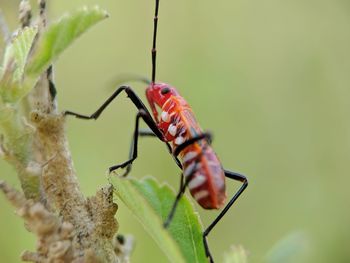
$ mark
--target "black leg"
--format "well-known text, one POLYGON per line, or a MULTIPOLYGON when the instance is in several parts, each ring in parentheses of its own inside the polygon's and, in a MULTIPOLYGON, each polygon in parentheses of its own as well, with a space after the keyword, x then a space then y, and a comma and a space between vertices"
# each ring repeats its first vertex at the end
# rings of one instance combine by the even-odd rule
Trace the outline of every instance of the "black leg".
MULTIPOLYGON (((182 165, 180 161, 176 156, 172 154, 172 148, 168 141, 167 143, 165 140, 165 144, 166 144, 170 154, 172 155, 174 160, 178 167, 182 170, 182 165)), ((147 129, 140 129, 139 132, 139 136, 145 137, 148 136, 156 137, 156 136, 151 130, 147 129)), ((133 142, 132 143, 133 145, 133 142)))
MULTIPOLYGON (((130 89, 131 91, 130 87, 126 86, 121 86, 96 110, 93 114, 89 115, 85 115, 77 113, 70 111, 65 111, 64 113, 65 117, 67 115, 71 115, 81 119, 98 119, 98 118, 100 115, 115 98, 123 91, 124 91, 127 93, 129 93, 125 90, 130 89)), ((133 104, 135 104, 137 108, 139 108, 135 103, 133 104)))
POLYGON ((174 202, 171 210, 164 224, 164 227, 167 228, 172 220, 176 210, 177 205, 184 193, 187 186, 189 182, 192 178, 194 174, 197 170, 198 164, 202 156, 203 151, 204 153, 206 148, 207 147, 203 147, 203 150, 201 154, 198 155, 195 161, 196 162, 194 166, 187 177, 186 178, 185 182, 183 182, 184 176, 182 172, 181 177, 180 187, 178 193, 174 202))
MULTIPOLYGON (((181 177, 180 187, 178 193, 174 202, 171 210, 166 220, 163 224, 165 228, 167 228, 171 222, 175 213, 178 203, 183 195, 188 184, 197 168, 197 164, 200 159, 202 155, 201 153, 197 158, 198 158, 196 165, 192 168, 192 170, 189 175, 187 177, 185 182, 183 182, 184 177, 182 172, 181 177)), ((176 148, 172 154, 172 155, 175 160, 179 165, 180 169, 182 169, 182 164, 181 166, 180 162, 177 157, 180 152, 188 146, 192 144, 197 141, 201 140, 205 138, 207 139, 210 144, 211 140, 211 135, 208 133, 203 133, 188 140, 183 143, 176 148)), ((204 147, 202 152, 204 152, 206 147, 204 147)), ((170 150, 171 153, 171 148, 169 144, 170 150)))
POLYGON ((166 220, 163 225, 166 229, 168 227, 172 220, 176 210, 178 203, 183 195, 187 186, 189 182, 192 178, 194 174, 197 169, 197 165, 202 155, 200 154, 196 160, 197 160, 196 163, 190 172, 190 173, 186 178, 185 183, 184 180, 184 176, 182 172, 181 176, 180 187, 177 195, 172 207, 171 211, 170 211, 166 220))
POLYGON ((248 181, 246 177, 244 175, 226 170, 225 171, 225 176, 231 179, 239 181, 243 183, 243 184, 235 194, 224 208, 217 217, 207 228, 203 233, 203 240, 206 252, 206 254, 208 258, 211 263, 214 262, 210 252, 209 249, 206 238, 210 232, 216 225, 231 207, 233 204, 238 198, 246 188, 248 185, 248 181))
MULTIPOLYGON (((141 100, 133 90, 128 86, 121 86, 91 115, 85 115, 77 113, 70 111, 65 111, 63 115, 69 115, 74 116, 78 118, 87 120, 94 119, 96 120, 113 100, 124 90, 125 92, 139 111, 143 110, 146 114, 142 115, 144 120, 151 130, 145 131, 146 132, 140 131, 139 135, 144 136, 154 136, 158 137, 162 141, 164 141, 163 135, 161 131, 159 130, 157 125, 146 107, 141 100)), ((176 156, 173 156, 174 160, 181 170, 182 168, 181 163, 176 156)), ((131 143, 132 150, 136 149, 136 155, 137 153, 137 143, 131 143)), ((172 148, 168 142, 165 142, 167 146, 170 153, 172 152, 172 148)), ((130 171, 131 167, 127 169, 127 173, 130 171)), ((133 139, 137 138, 136 137, 134 132, 134 134, 133 139)))
POLYGON ((167 228, 172 220, 173 217, 175 213, 176 208, 178 203, 185 191, 189 180, 186 180, 185 184, 184 182, 184 177, 183 173, 181 173, 180 186, 178 193, 170 211, 167 217, 167 218, 163 224, 164 228, 167 228))
POLYGON ((138 110, 142 110, 147 113, 147 115, 151 118, 144 119, 146 123, 156 136, 162 141, 164 141, 163 136, 163 135, 152 118, 147 108, 143 103, 141 100, 133 90, 128 86, 121 86, 92 114, 90 115, 85 115, 77 113, 70 111, 66 111, 65 110, 64 115, 71 115, 81 119, 87 119, 85 120, 93 119, 97 120, 102 113, 113 100, 123 91, 126 93, 138 110))
MULTIPOLYGON (((138 143, 138 138, 136 138, 136 136, 141 137, 157 137, 153 132, 152 130, 148 129, 139 129, 137 136, 134 131, 134 133, 130 147, 129 154, 129 158, 130 160, 134 158, 135 152, 137 153, 137 148, 138 146, 137 141, 138 143), (135 150, 136 147, 136 152, 135 150), (136 141, 136 145, 135 143, 136 141)), ((180 161, 177 157, 172 155, 172 148, 168 142, 165 142, 170 153, 173 157, 173 158, 175 162, 182 171, 182 166, 180 161)), ((125 176, 131 171, 132 167, 132 162, 126 166, 126 172, 122 175, 125 176)), ((138 125, 136 123, 135 132, 138 125)))
MULTIPOLYGON (((120 165, 113 166, 109 168, 110 172, 119 168, 123 168, 128 166, 123 176, 127 175, 131 169, 130 164, 136 159, 137 155, 137 145, 139 133, 138 130, 139 123, 139 119, 141 116, 151 130, 144 135, 153 135, 157 137, 162 141, 165 141, 162 133, 159 129, 148 110, 141 100, 131 88, 127 86, 121 86, 91 115, 85 115, 77 113, 70 111, 65 111, 63 115, 71 115, 81 119, 89 120, 92 119, 98 119, 101 114, 116 97, 123 91, 125 92, 139 111, 136 118, 136 122, 134 134, 133 138, 133 142, 131 145, 130 155, 130 159, 120 165)), ((175 156, 175 160, 179 167, 182 168, 181 164, 175 156)), ((166 143, 168 148, 171 153, 171 147, 167 141, 166 143)))
MULTIPOLYGON (((142 109, 138 112, 138 113, 136 117, 134 133, 130 151, 130 155, 129 157, 130 159, 123 163, 118 165, 115 165, 109 168, 109 172, 111 172, 120 168, 123 168, 128 167, 123 175, 124 176, 126 176, 130 171, 132 162, 137 158, 138 152, 138 148, 139 128, 139 121, 141 117, 149 127, 153 126, 154 129, 157 129, 158 133, 163 134, 159 131, 150 114, 142 109)), ((155 137, 156 135, 153 131, 147 132, 146 136, 151 134, 151 132, 152 132, 155 137)))
POLYGON ((208 132, 205 132, 197 136, 193 137, 181 144, 177 147, 174 150, 173 156, 178 156, 179 153, 183 150, 190 145, 191 145, 195 142, 199 141, 203 139, 207 139, 208 143, 210 144, 212 139, 212 135, 208 132))
POLYGON ((153 130, 147 129, 139 129, 139 136, 144 137, 156 137, 156 135, 151 131, 153 130))
MULTIPOLYGON (((152 137, 156 137, 156 136, 151 130, 147 129, 139 129, 138 136, 145 137, 147 136, 152 137)), ((132 141, 130 146, 129 155, 129 159, 133 159, 132 158, 134 155, 134 148, 139 146, 137 145, 135 145, 135 134, 132 138, 132 141)), ((132 163, 130 163, 127 167, 124 176, 125 176, 130 172, 132 167, 132 163)), ((137 138, 136 141, 138 141, 137 138)), ((137 150, 136 151, 137 153, 137 150)))

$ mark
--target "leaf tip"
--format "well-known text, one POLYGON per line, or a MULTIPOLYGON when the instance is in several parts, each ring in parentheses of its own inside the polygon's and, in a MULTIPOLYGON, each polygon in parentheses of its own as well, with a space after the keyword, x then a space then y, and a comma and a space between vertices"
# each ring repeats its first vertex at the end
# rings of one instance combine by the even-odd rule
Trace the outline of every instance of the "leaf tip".
POLYGON ((105 18, 109 18, 110 15, 109 14, 106 10, 97 5, 96 5, 92 8, 96 11, 99 12, 103 13, 102 14, 105 18))

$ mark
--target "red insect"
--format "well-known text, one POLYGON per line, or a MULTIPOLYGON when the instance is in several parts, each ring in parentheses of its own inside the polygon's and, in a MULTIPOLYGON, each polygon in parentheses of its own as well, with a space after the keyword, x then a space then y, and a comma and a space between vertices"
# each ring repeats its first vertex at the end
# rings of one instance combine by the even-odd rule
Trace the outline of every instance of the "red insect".
POLYGON ((146 91, 146 95, 152 110, 154 118, 158 126, 164 137, 165 141, 172 142, 172 149, 177 151, 182 160, 183 170, 183 175, 188 181, 188 186, 194 199, 205 209, 218 209, 223 205, 226 199, 225 188, 225 179, 224 172, 216 155, 212 149, 205 140, 200 140, 186 145, 186 147, 176 148, 191 139, 196 139, 199 135, 204 134, 195 118, 191 108, 185 100, 179 94, 175 88, 163 83, 156 84, 151 83, 146 91), (162 111, 159 119, 156 106, 160 107, 162 111))
POLYGON ((223 169, 221 163, 210 145, 211 141, 211 137, 209 133, 203 132, 194 116, 190 106, 174 87, 164 83, 155 83, 156 67, 156 41, 158 18, 159 0, 156 0, 154 23, 152 54, 152 81, 144 79, 132 79, 135 80, 140 80, 147 83, 146 96, 150 106, 153 117, 141 100, 129 86, 121 86, 103 103, 98 110, 91 115, 84 115, 69 111, 65 111, 65 115, 72 115, 82 119, 97 119, 107 106, 123 91, 125 91, 138 110, 131 150, 129 155, 130 159, 121 164, 113 166, 109 168, 110 172, 122 168, 126 168, 124 175, 125 176, 130 172, 133 161, 137 158, 138 142, 139 136, 156 136, 166 144, 177 165, 182 169, 180 188, 175 201, 167 219, 164 224, 165 228, 169 225, 173 217, 178 202, 188 187, 194 199, 205 209, 218 209, 225 206, 218 216, 206 229, 203 233, 203 242, 207 256, 210 262, 214 262, 209 249, 206 238, 209 233, 226 213, 248 185, 247 178, 243 175, 223 169), (225 177, 244 183, 226 205, 225 177), (151 130, 145 131, 139 129, 139 121, 141 117, 151 130), (181 161, 177 158, 180 157, 181 161))

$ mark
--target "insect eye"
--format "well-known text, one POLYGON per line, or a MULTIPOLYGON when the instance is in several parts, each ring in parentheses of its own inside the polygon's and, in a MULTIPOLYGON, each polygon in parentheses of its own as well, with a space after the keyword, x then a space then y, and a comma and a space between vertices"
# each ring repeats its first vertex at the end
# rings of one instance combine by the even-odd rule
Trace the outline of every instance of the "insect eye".
POLYGON ((166 87, 161 90, 161 94, 165 95, 166 94, 170 92, 170 89, 166 87))

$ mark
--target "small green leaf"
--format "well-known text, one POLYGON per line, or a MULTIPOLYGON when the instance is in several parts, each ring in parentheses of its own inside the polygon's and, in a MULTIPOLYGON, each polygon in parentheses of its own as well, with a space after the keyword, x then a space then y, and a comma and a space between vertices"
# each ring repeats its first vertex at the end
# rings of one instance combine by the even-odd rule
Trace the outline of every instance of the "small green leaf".
POLYGON ((202 228, 197 214, 193 211, 193 207, 185 196, 180 200, 174 217, 168 229, 164 229, 163 224, 169 213, 175 199, 174 191, 167 185, 160 185, 154 178, 146 178, 140 181, 134 179, 114 177, 112 179, 116 194, 126 205, 136 217, 166 255, 171 262, 180 262, 199 263, 208 262, 205 254, 202 237, 202 228))
POLYGON ((20 81, 23 75, 24 69, 27 59, 29 53, 38 30, 36 27, 28 27, 21 30, 19 30, 16 36, 12 39, 11 43, 7 46, 5 51, 3 64, 2 68, 4 69, 8 68, 13 61, 15 64, 15 71, 13 75, 13 81, 20 81))
POLYGON ((14 102, 18 96, 21 92, 22 88, 22 82, 24 71, 28 56, 32 47, 35 37, 38 31, 36 27, 28 27, 21 30, 19 30, 17 34, 7 46, 4 56, 3 63, 0 74, 0 93, 1 97, 4 102, 14 102))
POLYGON ((232 246, 230 251, 224 254, 224 263, 246 263, 248 262, 247 257, 247 253, 243 247, 241 246, 232 246))
POLYGON ((71 43, 83 33, 98 22, 108 17, 107 12, 97 7, 92 8, 84 8, 73 13, 63 16, 59 21, 52 24, 42 35, 28 64, 26 71, 27 74, 33 76, 37 76, 41 74, 71 43))

